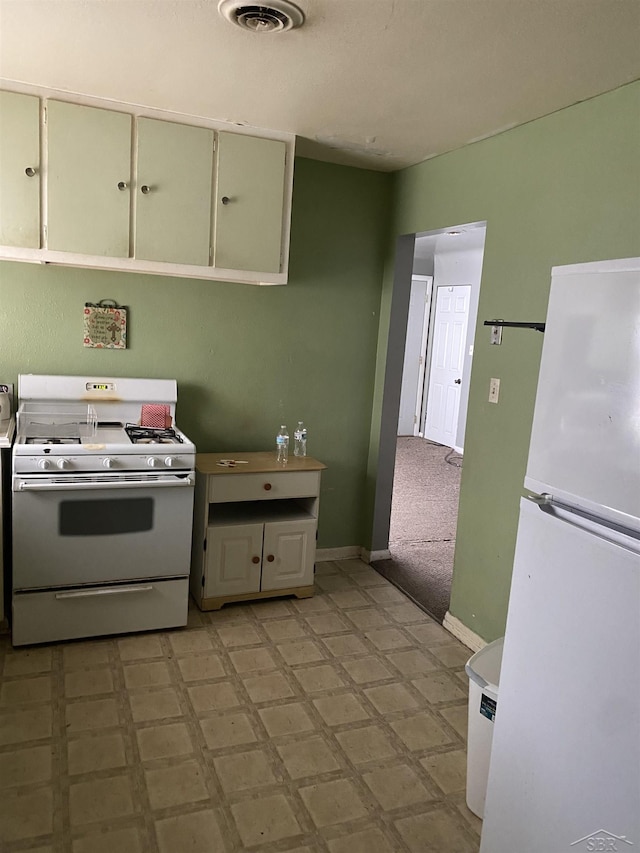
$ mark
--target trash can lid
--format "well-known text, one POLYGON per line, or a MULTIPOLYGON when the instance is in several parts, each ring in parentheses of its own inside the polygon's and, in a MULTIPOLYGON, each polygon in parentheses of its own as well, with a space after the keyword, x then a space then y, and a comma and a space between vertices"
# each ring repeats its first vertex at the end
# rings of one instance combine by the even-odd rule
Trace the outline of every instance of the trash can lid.
POLYGON ((500 638, 490 643, 470 657, 465 667, 466 672, 470 679, 483 688, 487 687, 497 693, 499 684, 504 638, 500 638))

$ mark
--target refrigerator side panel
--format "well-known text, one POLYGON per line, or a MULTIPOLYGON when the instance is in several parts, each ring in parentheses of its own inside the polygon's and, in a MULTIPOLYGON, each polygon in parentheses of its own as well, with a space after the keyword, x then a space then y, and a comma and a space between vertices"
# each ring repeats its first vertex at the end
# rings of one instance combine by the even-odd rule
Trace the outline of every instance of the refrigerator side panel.
POLYGON ((525 485, 533 491, 550 493, 591 512, 600 507, 607 518, 638 530, 640 508, 640 264, 636 270, 553 275, 525 485))
POLYGON ((630 539, 628 548, 601 538, 596 524, 591 530, 557 519, 523 498, 521 510, 500 682, 480 853, 570 853, 592 849, 584 839, 606 832, 608 836, 628 839, 616 849, 640 847, 640 568, 639 542, 630 539))

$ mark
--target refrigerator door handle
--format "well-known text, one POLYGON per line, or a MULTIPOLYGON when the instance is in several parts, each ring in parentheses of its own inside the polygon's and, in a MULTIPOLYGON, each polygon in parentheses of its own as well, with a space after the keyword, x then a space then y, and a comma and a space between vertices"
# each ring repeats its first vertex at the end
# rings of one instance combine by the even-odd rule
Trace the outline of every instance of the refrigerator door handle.
POLYGON ((542 495, 533 500, 543 512, 563 522, 571 524, 604 541, 608 541, 625 548, 634 553, 640 553, 640 538, 635 531, 618 526, 573 508, 554 502, 550 495, 542 495))
POLYGON ((544 494, 533 494, 529 496, 529 500, 541 507, 547 506, 553 504, 553 500, 550 494, 542 493, 544 494))

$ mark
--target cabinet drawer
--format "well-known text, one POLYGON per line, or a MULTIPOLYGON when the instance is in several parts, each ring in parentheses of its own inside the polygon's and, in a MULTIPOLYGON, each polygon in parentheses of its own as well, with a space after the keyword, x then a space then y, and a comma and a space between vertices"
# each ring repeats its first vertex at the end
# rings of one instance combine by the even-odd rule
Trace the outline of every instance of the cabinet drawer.
POLYGON ((187 624, 188 578, 162 581, 141 581, 135 584, 98 588, 85 587, 72 590, 39 592, 18 594, 13 596, 13 644, 17 646, 38 643, 183 626, 187 624))
POLYGON ((244 501, 269 500, 283 498, 306 497, 316 497, 319 491, 320 472, 284 472, 257 474, 245 474, 213 475, 209 477, 208 500, 213 503, 244 501))

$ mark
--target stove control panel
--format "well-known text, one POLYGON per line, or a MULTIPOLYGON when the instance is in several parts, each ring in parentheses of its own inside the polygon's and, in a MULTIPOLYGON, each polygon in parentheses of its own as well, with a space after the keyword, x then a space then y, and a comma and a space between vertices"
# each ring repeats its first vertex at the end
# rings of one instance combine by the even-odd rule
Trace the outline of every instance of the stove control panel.
POLYGON ((13 454, 13 471, 17 474, 53 472, 78 473, 96 471, 114 471, 123 472, 149 469, 178 471, 191 470, 195 467, 195 454, 183 452, 179 455, 151 454, 116 454, 107 456, 99 454, 75 455, 69 453, 67 448, 66 456, 47 454, 46 456, 29 454, 13 454))

